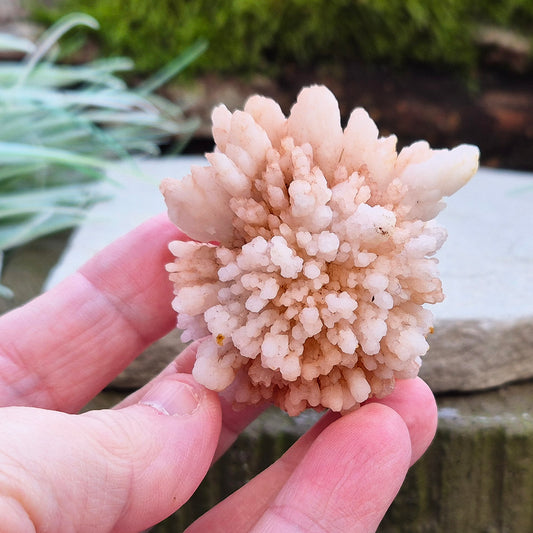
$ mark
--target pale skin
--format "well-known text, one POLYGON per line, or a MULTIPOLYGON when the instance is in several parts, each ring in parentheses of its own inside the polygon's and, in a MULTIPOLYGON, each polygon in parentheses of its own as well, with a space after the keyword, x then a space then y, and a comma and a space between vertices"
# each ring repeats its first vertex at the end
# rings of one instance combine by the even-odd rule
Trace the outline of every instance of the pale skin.
MULTIPOLYGON (((196 384, 190 375, 195 346, 189 347, 155 379, 112 409, 75 414, 151 343, 175 327, 175 316, 170 304, 172 293, 163 265, 171 260, 167 242, 185 237, 163 215, 149 221, 110 246, 56 288, 0 318, 0 514, 3 532, 140 532, 165 518, 188 500, 211 465, 265 406, 234 412, 225 398, 196 384)), ((434 436, 437 418, 434 397, 422 380, 402 380, 388 398, 372 402, 343 417, 329 413, 274 464, 190 526, 187 532, 374 532, 400 487, 409 467, 423 454, 434 436)))

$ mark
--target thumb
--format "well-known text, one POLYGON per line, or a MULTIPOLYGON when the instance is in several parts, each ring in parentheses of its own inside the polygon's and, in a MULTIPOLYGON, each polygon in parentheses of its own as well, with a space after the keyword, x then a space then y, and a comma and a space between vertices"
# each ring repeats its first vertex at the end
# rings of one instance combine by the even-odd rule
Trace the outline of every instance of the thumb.
POLYGON ((2 519, 2 531, 22 533, 40 531, 114 531, 141 531, 164 519, 187 501, 207 472, 217 445, 221 424, 220 406, 217 395, 195 383, 191 376, 176 374, 160 380, 135 404, 121 409, 95 411, 74 415, 28 407, 9 407, 0 409, 0 515, 2 519))

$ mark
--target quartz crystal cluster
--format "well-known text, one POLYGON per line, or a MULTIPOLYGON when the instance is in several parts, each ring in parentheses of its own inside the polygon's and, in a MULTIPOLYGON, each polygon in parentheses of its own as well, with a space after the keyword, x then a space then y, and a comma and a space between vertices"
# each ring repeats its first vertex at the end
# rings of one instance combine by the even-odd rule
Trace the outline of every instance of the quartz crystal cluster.
POLYGON ((310 407, 344 412, 353 410, 370 397, 383 397, 393 390, 396 379, 415 377, 428 347, 426 337, 432 328, 432 315, 422 304, 439 302, 444 298, 434 255, 446 239, 446 230, 432 220, 444 206, 442 198, 451 195, 467 182, 477 170, 479 153, 476 146, 462 145, 450 150, 433 150, 422 140, 396 152, 396 136, 379 137, 377 127, 363 108, 354 109, 343 131, 337 101, 331 92, 321 85, 303 89, 287 118, 274 100, 259 96, 250 97, 242 111, 231 112, 223 105, 214 109, 212 117, 216 150, 206 156, 210 166, 193 168, 185 179, 165 179, 161 185, 171 220, 195 241, 170 243, 170 249, 177 259, 167 267, 176 294, 173 303, 184 340, 201 339, 192 376, 211 390, 221 391, 231 385, 235 406, 270 400, 293 416, 310 407))

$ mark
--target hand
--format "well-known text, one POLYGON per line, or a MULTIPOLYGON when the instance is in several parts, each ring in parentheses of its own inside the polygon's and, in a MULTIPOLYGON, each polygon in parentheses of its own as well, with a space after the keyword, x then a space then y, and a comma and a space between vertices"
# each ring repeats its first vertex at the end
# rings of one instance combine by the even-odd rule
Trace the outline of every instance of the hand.
POLYGON ((328 413, 277 461, 242 488, 217 505, 188 528, 186 533, 224 533, 230 532, 278 533, 336 533, 340 532, 361 533, 374 532, 400 488, 409 467, 417 461, 429 445, 436 430, 436 407, 432 393, 420 378, 398 382, 395 392, 385 399, 368 403, 356 411, 344 416, 328 413))
MULTIPOLYGON (((0 487, 0 515, 5 533, 33 531, 113 531, 134 532, 148 528, 178 509, 193 493, 213 461, 229 447, 239 433, 264 407, 260 406, 234 412, 224 398, 196 384, 190 375, 195 346, 189 347, 155 379, 112 409, 73 415, 132 361, 144 348, 174 327, 175 317, 170 305, 171 291, 164 265, 172 259, 166 247, 170 240, 186 237, 163 217, 157 217, 116 242, 50 292, 0 318, 0 406, 0 487)), ((429 445, 436 427, 436 410, 432 394, 420 379, 399 383, 396 391, 385 400, 369 404, 343 418, 328 414, 278 461, 191 526, 189 531, 374 531, 399 488, 407 470, 429 445)))

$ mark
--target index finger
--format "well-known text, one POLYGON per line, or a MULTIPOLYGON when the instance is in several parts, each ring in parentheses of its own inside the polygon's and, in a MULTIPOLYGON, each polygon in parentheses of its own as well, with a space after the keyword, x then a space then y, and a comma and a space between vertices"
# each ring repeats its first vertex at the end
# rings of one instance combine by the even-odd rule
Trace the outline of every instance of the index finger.
POLYGON ((164 265, 172 259, 167 244, 172 240, 188 238, 162 215, 150 220, 104 249, 78 271, 47 293, 0 318, 0 405, 28 405, 74 412, 83 406, 118 374, 146 347, 175 326, 175 312, 171 309, 172 290, 164 265))

